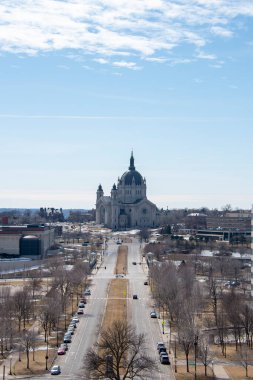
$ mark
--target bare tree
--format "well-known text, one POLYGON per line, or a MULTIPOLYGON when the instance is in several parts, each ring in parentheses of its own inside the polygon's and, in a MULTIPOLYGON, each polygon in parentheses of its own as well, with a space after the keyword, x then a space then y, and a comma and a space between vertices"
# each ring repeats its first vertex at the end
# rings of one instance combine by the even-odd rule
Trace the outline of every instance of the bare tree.
POLYGON ((250 305, 246 303, 242 306, 241 311, 241 321, 242 325, 244 328, 246 336, 246 341, 248 346, 252 348, 252 344, 253 326, 253 308, 249 306, 250 305))
POLYGON ((29 282, 29 288, 31 288, 32 292, 32 297, 34 300, 35 294, 35 292, 40 290, 42 286, 42 279, 40 278, 38 273, 36 273, 38 272, 34 273, 30 281, 29 282))
POLYGON ((96 349, 90 349, 85 357, 85 367, 96 380, 100 376, 106 376, 110 379, 119 380, 132 379, 136 378, 143 379, 152 378, 152 371, 156 369, 155 361, 147 355, 145 347, 146 345, 143 333, 138 335, 137 335, 134 328, 122 321, 116 321, 110 328, 102 332, 98 343, 96 349))
POLYGON ((143 241, 147 242, 149 238, 151 233, 150 232, 147 228, 142 228, 144 229, 140 230, 139 234, 140 236, 140 240, 143 241))
POLYGON ((250 365, 252 357, 252 353, 250 349, 247 345, 243 345, 240 350, 240 360, 241 364, 245 369, 245 374, 247 378, 248 376, 248 366, 250 365))
POLYGON ((14 312, 16 317, 18 321, 18 328, 20 332, 21 330, 21 323, 23 319, 23 326, 24 330, 26 327, 26 323, 28 320, 32 310, 32 305, 31 300, 30 293, 27 287, 23 288, 23 289, 16 292, 13 297, 13 302, 14 312))
POLYGON ((205 376, 207 376, 207 366, 212 362, 213 356, 210 349, 210 348, 207 337, 202 336, 199 338, 198 345, 198 355, 202 362, 205 368, 205 376))
POLYGON ((178 325, 178 330, 179 342, 185 354, 186 360, 186 364, 187 372, 189 372, 189 355, 190 351, 193 346, 195 339, 196 335, 194 332, 194 326, 191 314, 189 313, 185 310, 186 311, 182 311, 182 315, 180 319, 180 321, 178 325))
POLYGON ((236 347, 236 351, 238 348, 238 343, 241 345, 243 327, 242 322, 241 313, 243 309, 242 308, 242 304, 241 295, 237 294, 236 294, 233 289, 230 293, 226 294, 223 295, 222 300, 223 305, 227 315, 227 319, 230 325, 231 326, 229 326, 233 333, 235 341, 236 347))
POLYGON ((22 333, 21 332, 20 340, 26 354, 27 362, 27 369, 29 369, 30 362, 29 357, 29 353, 34 347, 36 339, 36 335, 34 331, 24 329, 22 333))

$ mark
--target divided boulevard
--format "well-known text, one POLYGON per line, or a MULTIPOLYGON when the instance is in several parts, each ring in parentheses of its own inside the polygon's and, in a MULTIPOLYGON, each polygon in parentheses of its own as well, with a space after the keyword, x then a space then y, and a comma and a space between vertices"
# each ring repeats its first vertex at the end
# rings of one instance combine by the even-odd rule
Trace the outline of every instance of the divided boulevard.
MULTIPOLYGON (((57 377, 65 379, 77 380, 84 377, 84 370, 85 364, 83 359, 89 348, 97 341, 106 306, 107 294, 108 287, 110 280, 115 279, 115 266, 117 258, 118 245, 113 240, 109 240, 103 258, 103 263, 96 273, 92 276, 91 293, 84 311, 84 315, 80 316, 77 328, 72 338, 72 343, 69 344, 69 349, 65 355, 57 357, 54 364, 59 364, 61 367, 61 374, 57 377)), ((133 325, 136 329, 137 334, 144 333, 146 340, 149 355, 157 361, 158 370, 151 375, 153 380, 171 380, 175 379, 171 366, 167 365, 161 365, 156 347, 157 342, 164 340, 159 325, 158 320, 150 318, 150 312, 153 307, 149 286, 145 286, 144 282, 147 278, 147 270, 145 262, 141 260, 140 243, 136 238, 132 238, 132 242, 124 245, 128 245, 128 273, 125 277, 129 281, 128 299, 127 297, 128 322, 133 325), (138 294, 138 300, 133 299, 133 294, 138 294), (133 266, 132 262, 142 263, 133 266)), ((51 373, 41 376, 33 376, 32 379, 52 379, 51 373)))

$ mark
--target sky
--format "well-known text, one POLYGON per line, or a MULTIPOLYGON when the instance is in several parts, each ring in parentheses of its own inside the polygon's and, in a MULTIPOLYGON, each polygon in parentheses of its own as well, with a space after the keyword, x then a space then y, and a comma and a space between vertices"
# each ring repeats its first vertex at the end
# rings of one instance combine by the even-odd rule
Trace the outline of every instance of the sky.
POLYGON ((17 208, 61 207, 66 208, 91 208, 95 206, 97 186, 101 183, 107 196, 113 184, 128 169, 130 156, 133 149, 136 169, 147 179, 147 197, 161 208, 221 208, 229 203, 234 208, 251 208, 253 197, 252 145, 253 141, 252 114, 253 62, 253 0, 21 0, 0 0, 0 207, 17 208))

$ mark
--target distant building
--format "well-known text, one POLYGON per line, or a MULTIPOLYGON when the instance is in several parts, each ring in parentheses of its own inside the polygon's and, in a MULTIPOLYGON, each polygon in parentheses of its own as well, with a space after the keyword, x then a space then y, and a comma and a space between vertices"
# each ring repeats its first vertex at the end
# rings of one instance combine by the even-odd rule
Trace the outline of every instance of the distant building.
POLYGON ((241 212, 228 212, 224 214, 221 214, 217 216, 207 216, 206 220, 207 228, 208 229, 219 229, 236 230, 245 232, 246 231, 250 231, 251 227, 251 213, 247 211, 243 211, 241 212))
POLYGON ((146 192, 146 181, 139 172, 135 169, 133 153, 131 154, 129 170, 124 173, 118 180, 117 186, 114 184, 111 191, 111 196, 105 196, 101 185, 100 184, 97 191, 96 208, 96 224, 102 224, 114 230, 122 230, 130 228, 134 228, 157 227, 159 224, 159 212, 155 204, 154 204, 147 199, 146 192))
POLYGON ((0 254, 15 256, 38 256, 42 257, 46 255, 47 251, 50 247, 54 245, 55 232, 54 228, 42 225, 38 225, 32 224, 33 225, 11 226, 0 226, 0 254))
POLYGON ((207 224, 206 222, 207 216, 206 214, 196 212, 194 213, 189 213, 185 219, 185 226, 187 229, 196 230, 201 228, 205 229, 207 224))

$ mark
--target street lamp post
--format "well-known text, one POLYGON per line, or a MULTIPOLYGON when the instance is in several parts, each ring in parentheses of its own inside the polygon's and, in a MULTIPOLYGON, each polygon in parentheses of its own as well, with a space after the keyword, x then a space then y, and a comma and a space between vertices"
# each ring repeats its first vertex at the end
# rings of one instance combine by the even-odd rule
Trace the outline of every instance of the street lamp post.
POLYGON ((48 370, 48 357, 49 359, 48 354, 48 336, 47 334, 47 338, 46 345, 47 343, 46 350, 46 354, 45 358, 46 362, 46 368, 44 369, 48 370))
POLYGON ((212 379, 214 380, 215 379, 214 374, 214 361, 213 360, 211 361, 212 367, 212 379))
POLYGON ((169 321, 169 353, 171 353, 171 321, 169 321))
POLYGON ((72 313, 72 317, 73 315, 73 292, 71 292, 71 299, 72 313))
POLYGON ((12 356, 10 356, 10 364, 9 375, 12 375, 12 356))
POLYGON ((196 380, 197 376, 197 367, 196 365, 197 353, 198 337, 197 335, 195 336, 194 345, 195 361, 195 378, 194 376, 195 380, 196 380))

